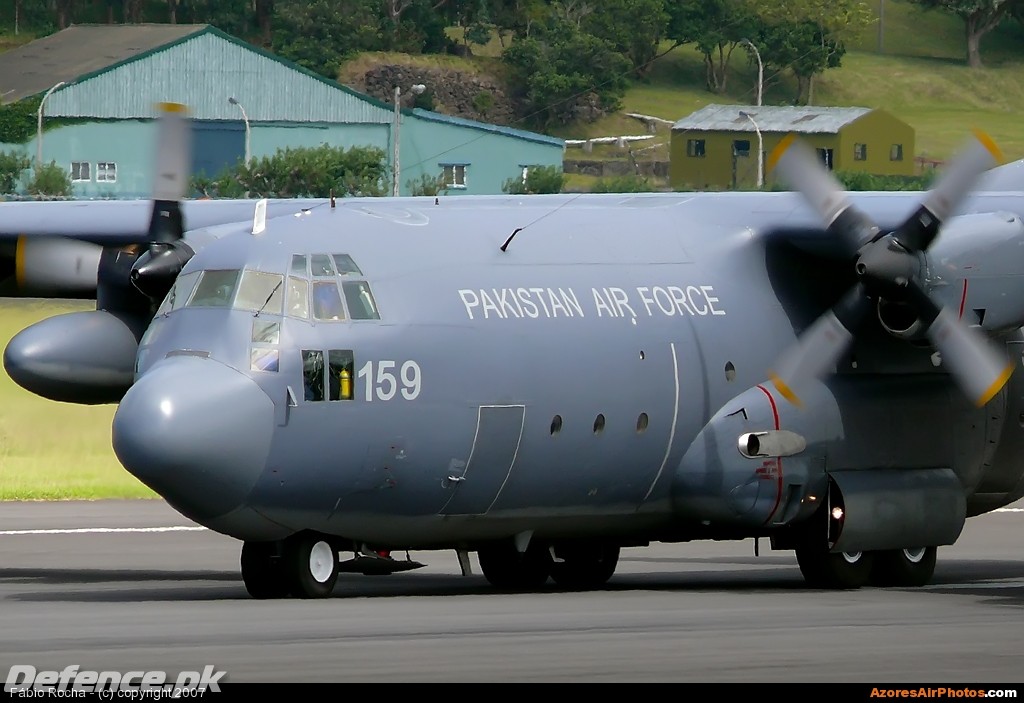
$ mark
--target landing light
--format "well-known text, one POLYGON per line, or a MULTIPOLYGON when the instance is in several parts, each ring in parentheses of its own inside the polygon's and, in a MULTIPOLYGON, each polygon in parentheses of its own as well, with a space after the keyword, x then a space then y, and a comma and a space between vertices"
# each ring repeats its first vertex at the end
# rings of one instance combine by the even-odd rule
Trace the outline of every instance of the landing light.
POLYGON ((832 518, 838 521, 842 519, 844 515, 844 512, 842 508, 837 506, 832 509, 831 514, 832 518))
POLYGON ((166 417, 171 417, 173 410, 173 406, 170 400, 165 399, 161 401, 160 406, 161 413, 166 417))

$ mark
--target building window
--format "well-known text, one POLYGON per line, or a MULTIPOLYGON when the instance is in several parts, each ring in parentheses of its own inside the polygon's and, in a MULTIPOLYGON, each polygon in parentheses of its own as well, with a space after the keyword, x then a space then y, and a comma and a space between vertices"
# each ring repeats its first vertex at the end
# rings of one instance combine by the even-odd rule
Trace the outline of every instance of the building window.
POLYGON ((833 170, 834 166, 833 153, 833 149, 827 148, 818 148, 816 151, 819 158, 828 170, 833 170))
POLYGON ((867 145, 862 143, 857 143, 854 147, 854 159, 858 161, 862 161, 866 160, 867 156, 867 145))
POLYGON ((90 162, 85 162, 76 161, 71 163, 70 175, 72 182, 78 182, 91 181, 91 177, 90 162))
POLYGON ((115 162, 98 162, 96 170, 96 181, 111 183, 116 182, 117 178, 117 166, 115 162))
POLYGON ((733 140, 733 150, 734 156, 741 157, 749 157, 750 153, 750 140, 733 140))
POLYGON ((689 139, 687 142, 687 156, 692 157, 705 157, 705 139, 689 139))
POLYGON ((443 174, 443 179, 446 187, 451 188, 467 188, 466 177, 467 164, 442 164, 443 174))
POLYGON ((892 144, 890 150, 890 161, 903 161, 903 144, 892 144))

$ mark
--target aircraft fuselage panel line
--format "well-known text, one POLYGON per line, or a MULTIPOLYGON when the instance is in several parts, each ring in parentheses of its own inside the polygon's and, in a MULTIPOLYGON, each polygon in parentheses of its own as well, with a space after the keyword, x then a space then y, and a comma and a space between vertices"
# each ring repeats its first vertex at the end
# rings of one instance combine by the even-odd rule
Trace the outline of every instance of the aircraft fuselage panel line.
POLYGON ((664 456, 658 470, 643 499, 644 502, 650 497, 658 481, 661 477, 668 462, 672 449, 675 437, 678 419, 680 396, 679 368, 676 347, 674 342, 670 342, 670 347, 673 365, 673 373, 674 393, 672 422, 666 447, 664 456))
POLYGON ((445 515, 478 515, 486 513, 493 504, 514 468, 522 437, 525 420, 525 405, 508 405, 504 406, 479 406, 475 438, 466 465, 461 474, 449 476, 447 480, 453 495, 440 512, 445 515))

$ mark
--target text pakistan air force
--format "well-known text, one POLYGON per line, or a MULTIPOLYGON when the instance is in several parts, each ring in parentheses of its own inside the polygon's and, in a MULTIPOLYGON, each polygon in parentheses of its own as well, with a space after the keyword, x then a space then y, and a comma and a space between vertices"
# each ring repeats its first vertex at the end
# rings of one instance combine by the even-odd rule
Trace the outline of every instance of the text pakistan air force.
MULTIPOLYGON (((685 286, 637 286, 633 295, 625 289, 618 287, 591 287, 590 292, 590 304, 594 308, 588 313, 599 317, 615 318, 663 315, 724 316, 726 312, 711 285, 689 285, 685 286)), ((573 288, 517 287, 518 288, 459 289, 458 292, 469 320, 498 318, 503 319, 530 318, 587 317, 584 305, 573 288)))

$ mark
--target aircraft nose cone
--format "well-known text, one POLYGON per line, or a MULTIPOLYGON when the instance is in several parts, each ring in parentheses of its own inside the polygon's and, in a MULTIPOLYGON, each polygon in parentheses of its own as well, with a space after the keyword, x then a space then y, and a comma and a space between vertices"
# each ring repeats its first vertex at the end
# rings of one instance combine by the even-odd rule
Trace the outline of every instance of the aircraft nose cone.
POLYGON ((200 522, 226 514, 242 504, 263 471, 268 455, 274 424, 273 403, 252 379, 218 362, 198 357, 180 356, 161 361, 139 379, 124 396, 114 417, 112 439, 113 448, 122 465, 184 514, 200 522))

